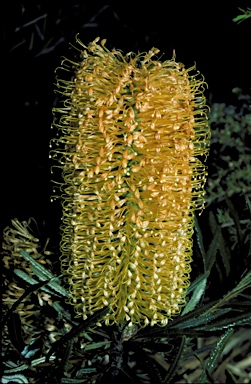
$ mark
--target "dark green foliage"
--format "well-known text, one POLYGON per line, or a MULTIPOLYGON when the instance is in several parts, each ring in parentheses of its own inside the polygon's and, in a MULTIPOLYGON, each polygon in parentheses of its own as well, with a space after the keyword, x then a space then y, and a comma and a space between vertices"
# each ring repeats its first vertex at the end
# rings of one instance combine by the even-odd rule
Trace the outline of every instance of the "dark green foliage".
POLYGON ((208 206, 214 202, 223 201, 227 195, 229 198, 235 195, 251 197, 251 162, 250 164, 251 149, 249 144, 251 139, 251 96, 242 94, 240 89, 236 88, 232 91, 237 95, 236 105, 227 105, 224 103, 215 103, 210 106, 209 121, 212 137, 211 136, 210 154, 208 162, 209 170, 209 175, 207 183, 207 193, 206 197, 208 206))
POLYGON ((19 316, 18 313, 14 312, 13 312, 11 316, 9 317, 8 326, 9 337, 12 344, 17 351, 21 354, 25 347, 25 344, 22 337, 21 321, 19 316))
POLYGON ((57 342, 56 342, 48 353, 45 360, 49 361, 49 359, 53 352, 57 351, 56 350, 61 348, 65 343, 70 341, 74 339, 74 337, 78 336, 82 330, 83 331, 88 328, 92 325, 95 325, 97 321, 101 318, 108 312, 109 308, 105 306, 105 308, 101 310, 96 312, 95 314, 91 316, 86 320, 82 322, 76 327, 74 328, 57 342))
POLYGON ((187 337, 183 336, 181 338, 179 347, 171 364, 166 376, 165 377, 163 383, 170 383, 176 372, 178 368, 178 366, 183 356, 185 347, 186 345, 186 338, 187 337))
POLYGON ((215 270, 217 264, 221 271, 220 279, 227 279, 232 268, 231 252, 245 252, 246 261, 244 267, 249 265, 250 257, 248 235, 241 225, 238 212, 232 212, 231 200, 226 205, 233 216, 238 244, 231 245, 231 238, 225 236, 225 230, 221 228, 214 214, 210 211, 208 221, 211 234, 205 244, 202 228, 196 218, 197 247, 203 260, 204 272, 193 281, 188 291, 187 304, 180 316, 174 319, 164 327, 146 327, 142 330, 116 327, 96 327, 96 323, 102 318, 108 309, 99 311, 85 321, 77 322, 68 304, 64 309, 64 300, 69 294, 59 282, 59 278, 40 264, 25 251, 21 251, 22 256, 28 261, 36 278, 21 269, 15 269, 15 275, 27 284, 26 290, 7 313, 9 337, 18 355, 10 354, 4 362, 5 368, 4 378, 21 373, 32 383, 39 383, 39 377, 43 376, 45 382, 78 383, 100 383, 121 381, 135 383, 175 383, 180 380, 179 371, 182 364, 186 359, 187 351, 193 352, 201 362, 202 368, 199 383, 213 382, 215 369, 219 363, 224 348, 237 327, 251 325, 250 298, 249 289, 251 285, 251 272, 246 267, 237 281, 216 300, 210 300, 211 275, 215 270), (32 294, 44 290, 50 293, 53 312, 46 315, 57 316, 59 321, 63 321, 60 337, 46 353, 41 339, 37 338, 28 350, 22 330, 22 317, 17 313, 18 305, 32 294), (193 348, 196 338, 218 336, 220 340, 206 349, 211 352, 205 361, 200 357, 200 351, 193 348), (37 367, 34 372, 32 367, 37 367))
MULTIPOLYGON (((233 333, 233 329, 230 328, 221 336, 217 344, 215 349, 211 352, 209 357, 206 363, 203 367, 203 371, 198 381, 198 383, 206 383, 207 381, 206 379, 211 375, 216 366, 217 363, 225 346, 226 345, 228 340, 233 333)), ((213 383, 213 378, 211 382, 213 383)))

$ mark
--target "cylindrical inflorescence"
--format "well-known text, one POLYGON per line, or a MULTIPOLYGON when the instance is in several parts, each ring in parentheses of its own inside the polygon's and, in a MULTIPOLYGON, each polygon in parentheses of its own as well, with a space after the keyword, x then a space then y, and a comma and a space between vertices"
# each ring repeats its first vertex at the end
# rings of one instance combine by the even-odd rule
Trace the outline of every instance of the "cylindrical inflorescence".
POLYGON ((185 297, 188 286, 191 260, 194 211, 203 209, 206 168, 201 159, 208 154, 210 132, 207 122, 203 79, 197 72, 194 76, 188 73, 195 68, 187 69, 174 59, 162 62, 156 59, 157 49, 138 55, 131 53, 124 55, 117 50, 108 51, 103 40, 100 45, 97 38, 87 46, 81 44, 81 59, 78 64, 65 60, 64 65, 68 68, 71 64, 76 72, 72 81, 57 80, 57 88, 65 96, 64 107, 54 109, 55 115, 61 115, 60 120, 54 123, 58 130, 58 137, 52 141, 51 156, 59 160, 62 168, 63 183, 61 196, 63 209, 61 250, 62 254, 62 270, 67 276, 76 313, 85 318, 107 305, 111 310, 104 318, 106 325, 128 322, 142 326, 149 324, 166 325, 169 319, 178 314, 185 303, 185 297))

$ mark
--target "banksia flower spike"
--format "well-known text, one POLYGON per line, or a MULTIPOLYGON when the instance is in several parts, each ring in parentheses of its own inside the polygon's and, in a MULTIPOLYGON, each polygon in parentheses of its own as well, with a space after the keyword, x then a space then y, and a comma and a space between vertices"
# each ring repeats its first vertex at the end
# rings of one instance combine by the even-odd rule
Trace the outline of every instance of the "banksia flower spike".
POLYGON ((203 94, 204 79, 197 73, 193 76, 188 73, 195 68, 186 69, 174 59, 161 62, 155 56, 159 51, 154 48, 147 53, 135 55, 131 53, 124 55, 117 50, 108 51, 103 40, 100 45, 97 38, 87 46, 78 41, 81 46, 81 60, 78 64, 65 59, 63 64, 66 69, 73 65, 75 76, 71 81, 58 80, 57 88, 66 98, 63 107, 53 110, 61 115, 60 121, 53 124, 58 128, 58 136, 52 143, 51 157, 59 159, 62 169, 63 182, 61 195, 63 208, 61 249, 62 255, 62 271, 67 274, 73 302, 77 314, 85 318, 107 305, 111 310, 104 318, 106 325, 130 323, 141 326, 158 324, 166 325, 169 319, 178 314, 185 303, 185 297, 188 286, 191 259, 194 210, 203 210, 206 168, 202 162, 208 152, 210 134, 207 122, 205 100, 203 94))

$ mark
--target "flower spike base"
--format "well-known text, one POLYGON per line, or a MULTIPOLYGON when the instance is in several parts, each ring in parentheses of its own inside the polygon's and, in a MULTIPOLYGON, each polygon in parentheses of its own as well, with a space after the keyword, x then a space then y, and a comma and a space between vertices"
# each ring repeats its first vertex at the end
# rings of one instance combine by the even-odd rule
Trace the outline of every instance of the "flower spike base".
POLYGON ((136 55, 132 53, 124 55, 117 50, 108 51, 103 40, 99 45, 98 38, 87 46, 77 40, 81 47, 81 59, 78 64, 64 59, 63 66, 68 70, 71 65, 75 73, 72 81, 57 80, 58 91, 64 94, 65 100, 62 108, 55 108, 54 113, 61 118, 54 121, 59 135, 52 142, 51 156, 59 160, 63 178, 61 197, 63 210, 61 251, 62 255, 62 270, 67 275, 75 311, 84 319, 105 306, 110 306, 110 312, 103 318, 107 325, 128 323, 141 326, 158 324, 166 325, 169 319, 178 314, 185 303, 185 297, 188 286, 191 259, 194 210, 203 210, 206 168, 203 162, 208 152, 210 133, 207 122, 203 79, 197 72, 194 76, 189 74, 194 68, 187 69, 174 59, 162 62, 155 57, 159 50, 153 48, 147 53, 136 55))

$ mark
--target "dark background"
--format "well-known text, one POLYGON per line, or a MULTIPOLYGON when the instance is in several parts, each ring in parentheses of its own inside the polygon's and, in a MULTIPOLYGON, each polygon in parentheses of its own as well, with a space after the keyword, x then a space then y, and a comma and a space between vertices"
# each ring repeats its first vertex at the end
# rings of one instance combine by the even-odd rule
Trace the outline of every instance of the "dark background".
POLYGON ((251 82, 250 71, 251 67, 250 52, 251 18, 238 24, 231 20, 242 12, 237 7, 245 9, 250 5, 250 1, 227 1, 145 2, 135 1, 130 3, 125 1, 110 2, 84 1, 82 5, 5 5, 2 11, 2 28, 3 34, 2 57, 3 70, 1 74, 3 81, 1 127, 1 229, 10 224, 10 220, 16 217, 21 221, 33 217, 45 230, 49 236, 57 235, 60 221, 60 204, 50 202, 51 188, 50 162, 48 156, 51 134, 52 108, 57 102, 57 97, 54 92, 55 68, 60 65, 60 57, 72 54, 68 43, 74 43, 76 33, 80 33, 80 39, 86 44, 98 36, 107 39, 107 47, 121 49, 126 53, 130 51, 145 51, 157 46, 164 55, 162 59, 171 59, 174 48, 176 52, 176 60, 184 63, 187 68, 196 63, 197 69, 203 74, 208 85, 207 97, 209 105, 213 102, 224 102, 228 104, 234 102, 232 90, 236 86, 248 92, 251 82))

